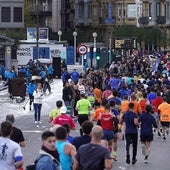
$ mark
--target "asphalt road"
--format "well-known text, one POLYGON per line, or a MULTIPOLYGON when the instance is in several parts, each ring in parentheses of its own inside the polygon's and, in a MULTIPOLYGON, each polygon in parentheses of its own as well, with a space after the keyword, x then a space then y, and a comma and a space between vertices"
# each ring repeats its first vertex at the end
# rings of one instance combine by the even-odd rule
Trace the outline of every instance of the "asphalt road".
MULTIPOLYGON (((39 150, 41 146, 41 135, 44 130, 49 130, 50 126, 48 122, 48 117, 49 111, 53 109, 55 105, 56 100, 61 100, 62 90, 62 84, 61 80, 57 79, 52 84, 52 95, 46 96, 43 102, 42 115, 41 117, 42 123, 38 128, 34 123, 34 119, 33 116, 34 112, 28 110, 28 104, 24 112, 23 107, 24 103, 16 103, 15 100, 10 102, 9 95, 6 90, 0 92, 0 122, 5 119, 6 114, 13 113, 16 118, 15 126, 19 128, 23 131, 26 143, 26 147, 22 149, 24 157, 24 167, 27 165, 32 163, 37 158, 39 150)), ((144 157, 141 152, 140 141, 138 144, 138 148, 137 163, 134 165, 126 165, 125 160, 125 142, 119 139, 118 144, 118 151, 117 153, 118 161, 116 162, 113 161, 113 170, 170 170, 170 158, 169 160, 170 152, 170 134, 167 138, 167 142, 162 142, 162 138, 158 138, 156 135, 152 144, 151 154, 149 160, 149 164, 144 164, 144 157)), ((77 123, 77 130, 72 131, 71 134, 74 136, 79 135, 79 127, 77 123)))
MULTIPOLYGON (((144 157, 141 152, 140 141, 138 144, 138 148, 137 163, 134 165, 127 165, 125 162, 125 143, 123 140, 119 139, 118 144, 118 151, 117 153, 118 161, 113 161, 113 170, 169 170, 170 168, 170 163, 169 159, 170 151, 170 138, 168 135, 167 137, 167 141, 163 142, 161 138, 158 138, 156 134, 154 140, 152 144, 151 154, 149 160, 149 164, 145 164, 144 161, 144 157)), ((26 142, 26 147, 21 149, 22 150, 24 157, 25 166, 31 163, 35 160, 38 155, 39 150, 41 146, 41 133, 46 130, 50 128, 48 121, 47 123, 48 117, 47 115, 42 115, 42 123, 38 128, 33 122, 33 115, 28 115, 17 118, 15 125, 23 130, 26 142)), ((71 134, 74 136, 79 135, 79 131, 78 130, 79 126, 77 124, 77 130, 72 131, 71 134)))

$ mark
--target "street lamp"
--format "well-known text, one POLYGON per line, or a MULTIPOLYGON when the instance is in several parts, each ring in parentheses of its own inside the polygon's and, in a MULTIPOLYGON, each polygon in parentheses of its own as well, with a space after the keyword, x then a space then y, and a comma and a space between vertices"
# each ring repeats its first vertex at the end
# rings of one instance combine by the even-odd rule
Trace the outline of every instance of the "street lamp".
POLYGON ((62 31, 58 31, 59 41, 60 43, 61 41, 61 39, 62 31))
POLYGON ((93 66, 96 66, 96 41, 97 33, 95 31, 93 34, 94 41, 93 54, 93 66))
POLYGON ((74 65, 76 62, 76 40, 77 32, 75 31, 73 32, 74 40, 74 65))

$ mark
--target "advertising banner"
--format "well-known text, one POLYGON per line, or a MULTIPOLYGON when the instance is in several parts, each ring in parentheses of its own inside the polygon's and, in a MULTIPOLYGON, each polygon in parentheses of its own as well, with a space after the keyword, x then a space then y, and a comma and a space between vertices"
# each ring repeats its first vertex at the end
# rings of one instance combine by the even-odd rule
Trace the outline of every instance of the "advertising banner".
POLYGON ((36 41, 37 35, 37 29, 33 27, 28 27, 27 30, 27 40, 32 41, 36 41))

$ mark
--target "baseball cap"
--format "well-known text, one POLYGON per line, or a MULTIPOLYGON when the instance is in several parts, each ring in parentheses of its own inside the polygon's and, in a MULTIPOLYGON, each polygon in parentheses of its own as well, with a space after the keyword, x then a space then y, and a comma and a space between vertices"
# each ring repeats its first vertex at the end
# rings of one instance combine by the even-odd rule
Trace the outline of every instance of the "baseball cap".
POLYGON ((60 113, 66 113, 67 112, 67 108, 64 106, 63 105, 60 109, 60 113))

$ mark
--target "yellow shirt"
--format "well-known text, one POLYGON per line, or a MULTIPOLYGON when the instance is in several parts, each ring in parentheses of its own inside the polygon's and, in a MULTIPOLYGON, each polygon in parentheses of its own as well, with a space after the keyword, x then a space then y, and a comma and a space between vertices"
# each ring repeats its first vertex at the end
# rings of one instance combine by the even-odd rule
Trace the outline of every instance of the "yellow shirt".
POLYGON ((56 108, 54 109, 50 112, 49 116, 53 121, 55 117, 60 115, 61 113, 60 112, 60 108, 56 108))

